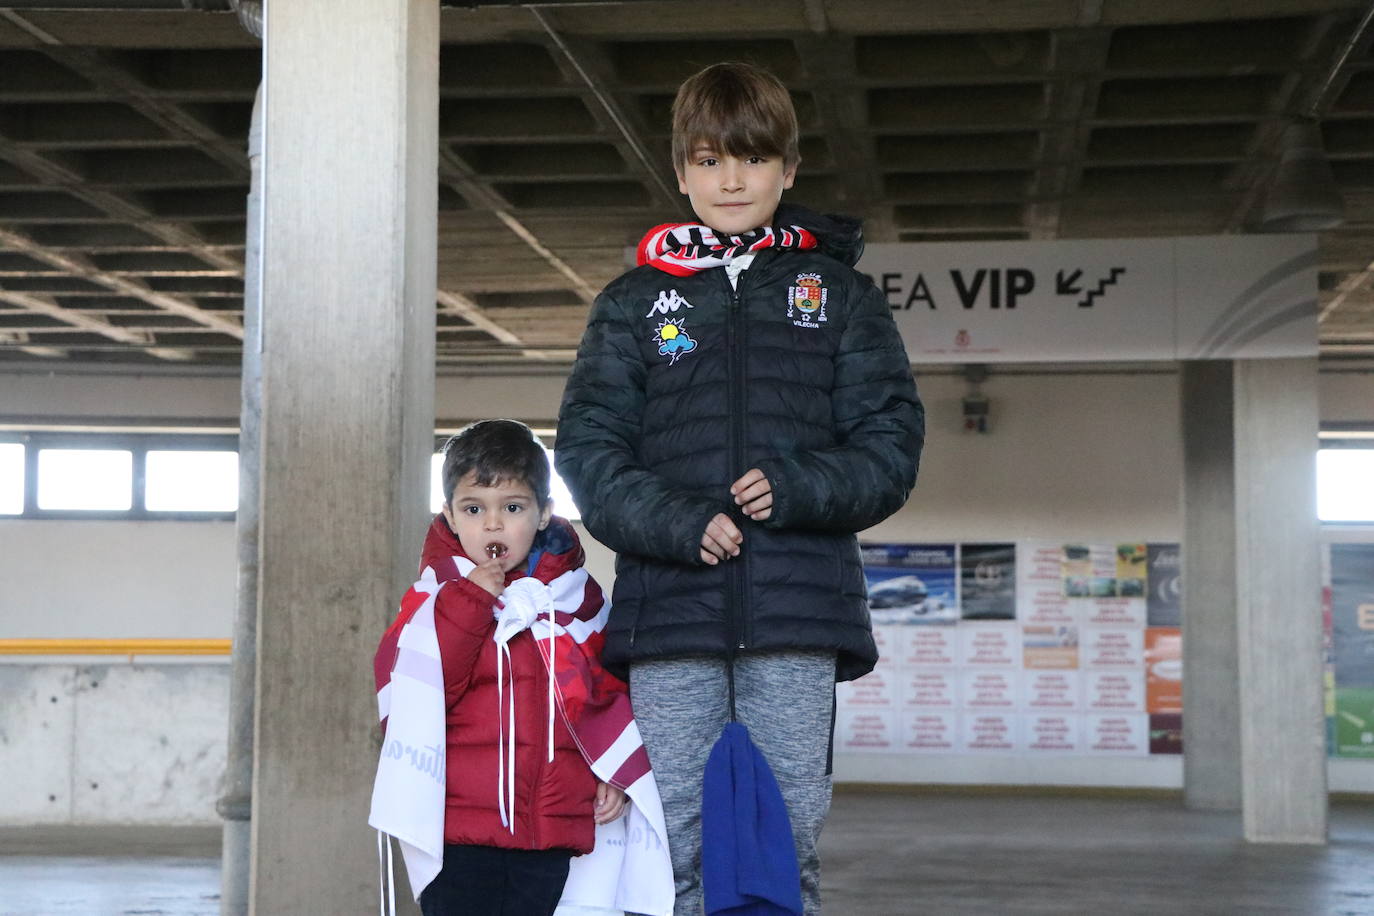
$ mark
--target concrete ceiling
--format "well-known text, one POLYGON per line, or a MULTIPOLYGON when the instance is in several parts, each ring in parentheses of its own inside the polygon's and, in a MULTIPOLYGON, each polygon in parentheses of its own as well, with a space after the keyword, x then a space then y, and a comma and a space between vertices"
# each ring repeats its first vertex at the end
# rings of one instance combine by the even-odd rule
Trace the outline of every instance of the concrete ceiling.
MULTIPOLYGON (((1374 356, 1374 28, 1358 31, 1369 3, 1314 0, 971 0, 957 4, 900 0, 670 1, 529 7, 487 6, 444 10, 440 113, 438 358, 441 366, 479 367, 570 359, 593 293, 622 269, 622 251, 653 223, 687 215, 669 170, 667 113, 677 82, 707 62, 745 58, 768 66, 792 88, 801 119, 803 164, 792 198, 814 207, 862 215, 871 241, 1126 237, 1255 231, 1286 117, 1316 109, 1346 209, 1346 224, 1320 235, 1323 358, 1374 356)), ((78 362, 237 364, 240 349, 247 133, 260 67, 258 45, 229 13, 21 10, 0 2, 0 364, 78 362)))

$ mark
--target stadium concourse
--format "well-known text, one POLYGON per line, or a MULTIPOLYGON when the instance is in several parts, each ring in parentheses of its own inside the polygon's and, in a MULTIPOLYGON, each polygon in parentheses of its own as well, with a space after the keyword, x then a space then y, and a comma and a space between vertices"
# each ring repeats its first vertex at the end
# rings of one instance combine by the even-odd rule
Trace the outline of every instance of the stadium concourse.
MULTIPOLYGON (((708 62, 742 58, 782 78, 799 110, 802 160, 790 201, 864 218, 870 271, 892 307, 929 413, 920 480, 905 507, 860 536, 880 554, 942 557, 940 577, 891 565, 877 607, 886 668, 837 694, 835 813, 823 838, 831 913, 1371 913, 1374 840, 1374 629, 1356 626, 1374 605, 1374 505, 1334 526, 1316 512, 1315 457, 1374 457, 1374 8, 1369 0, 765 0, 291 0, 0 0, 0 914, 355 914, 376 907, 376 839, 365 823, 379 745, 371 654, 414 572, 418 540, 430 522, 435 444, 476 418, 512 416, 554 445, 561 396, 592 302, 647 227, 687 215, 669 160, 669 106, 678 83, 708 62), (1116 570, 1170 549, 1178 614, 1169 625, 1147 624, 1143 578, 1116 570), (983 569, 1007 608, 971 608, 961 563, 1003 556, 983 569), (1147 666, 1147 629, 1168 626, 1176 655, 1147 666), (1169 672, 1174 709, 1147 708, 1157 672, 1169 672)), ((616 559, 582 529, 590 570, 609 585, 616 559)), ((1369 490, 1368 470, 1336 490, 1338 510, 1369 490)))

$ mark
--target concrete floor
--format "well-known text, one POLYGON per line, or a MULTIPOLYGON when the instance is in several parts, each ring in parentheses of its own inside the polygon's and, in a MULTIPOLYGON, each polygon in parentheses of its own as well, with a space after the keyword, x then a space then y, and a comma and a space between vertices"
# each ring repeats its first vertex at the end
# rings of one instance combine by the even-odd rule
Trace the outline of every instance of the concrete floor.
MULTIPOLYGON (((1252 846, 1240 842, 1238 815, 1187 812, 1174 800, 990 795, 978 796, 840 791, 823 839, 827 913, 831 916, 907 916, 911 914, 1276 914, 1374 916, 1374 803, 1336 803, 1332 809, 1331 843, 1326 847, 1252 846)), ((56 828, 0 829, 0 916, 218 916, 218 830, 114 829, 74 833, 56 828)))
POLYGON ((0 829, 0 916, 219 916, 220 878, 220 830, 212 828, 139 828, 107 827, 82 829, 41 827, 0 829))
POLYGON ((1324 847, 1246 845, 1240 838, 1240 815, 1184 811, 1179 801, 1069 797, 913 795, 838 793, 823 839, 824 888, 828 911, 839 916, 854 914, 1170 914, 1286 914, 1346 916, 1374 915, 1374 803, 1333 805, 1330 844, 1324 847))

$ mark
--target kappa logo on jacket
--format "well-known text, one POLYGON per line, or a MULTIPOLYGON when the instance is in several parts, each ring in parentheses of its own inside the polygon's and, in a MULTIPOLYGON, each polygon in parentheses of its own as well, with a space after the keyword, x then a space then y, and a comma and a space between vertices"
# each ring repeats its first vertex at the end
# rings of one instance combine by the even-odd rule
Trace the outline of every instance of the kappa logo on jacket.
POLYGON ((657 299, 651 306, 649 312, 643 317, 651 318, 657 315, 665 315, 671 312, 676 312, 681 308, 690 309, 694 308, 685 298, 681 297, 675 289, 665 290, 660 290, 657 299))
POLYGON ((828 292, 819 273, 802 273, 797 276, 794 286, 789 287, 787 315, 796 327, 817 328, 827 321, 826 306, 828 298, 828 292))

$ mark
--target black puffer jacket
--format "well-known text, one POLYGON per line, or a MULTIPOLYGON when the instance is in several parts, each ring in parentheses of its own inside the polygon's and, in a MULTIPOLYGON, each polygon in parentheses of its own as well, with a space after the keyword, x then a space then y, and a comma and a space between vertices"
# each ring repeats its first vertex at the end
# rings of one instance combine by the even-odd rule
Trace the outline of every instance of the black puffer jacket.
POLYGON ((763 250, 733 290, 723 268, 683 278, 644 266, 620 276, 596 299, 562 403, 556 447, 558 471, 570 485, 591 534, 620 554, 603 662, 622 676, 629 662, 642 659, 776 649, 835 649, 838 680, 857 678, 872 669, 877 657, 865 598, 865 583, 855 532, 874 525, 901 507, 914 483, 923 440, 924 418, 904 348, 883 295, 852 267, 862 249, 858 224, 791 210, 778 217, 813 229, 823 244, 819 250, 763 250), (741 517, 728 487, 753 466, 765 472, 775 496, 771 517, 761 524, 741 517), (709 520, 718 512, 729 512, 745 536, 740 556, 712 567, 700 560, 700 540, 709 520))

